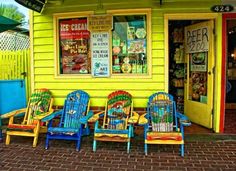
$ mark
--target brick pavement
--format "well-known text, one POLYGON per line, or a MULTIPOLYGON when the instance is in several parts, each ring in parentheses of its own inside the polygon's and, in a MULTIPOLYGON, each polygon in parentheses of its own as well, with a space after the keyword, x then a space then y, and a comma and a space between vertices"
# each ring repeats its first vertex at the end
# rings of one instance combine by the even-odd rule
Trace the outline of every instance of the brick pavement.
MULTIPOLYGON (((39 139, 39 143, 36 148, 32 148, 32 138, 22 137, 17 137, 13 138, 11 143, 8 147, 4 143, 0 143, 0 170, 2 171, 6 170, 27 171, 41 170, 50 171, 65 171, 82 170, 111 171, 115 170, 122 171, 129 171, 133 170, 138 171, 144 171, 153 170, 157 171, 161 170, 208 171, 236 171, 236 140, 209 140, 212 139, 207 135, 207 140, 201 139, 199 140, 193 139, 186 137, 185 153, 185 157, 183 158, 179 156, 177 145, 150 145, 148 157, 144 155, 142 138, 138 136, 137 138, 132 141, 131 154, 126 154, 126 144, 122 143, 115 143, 111 142, 107 143, 103 142, 98 142, 97 153, 92 152, 92 136, 83 137, 81 151, 77 152, 75 150, 75 142, 71 141, 51 141, 51 147, 47 150, 44 149, 44 144, 45 138, 42 134, 39 139)), ((236 134, 234 138, 236 139, 236 134)))

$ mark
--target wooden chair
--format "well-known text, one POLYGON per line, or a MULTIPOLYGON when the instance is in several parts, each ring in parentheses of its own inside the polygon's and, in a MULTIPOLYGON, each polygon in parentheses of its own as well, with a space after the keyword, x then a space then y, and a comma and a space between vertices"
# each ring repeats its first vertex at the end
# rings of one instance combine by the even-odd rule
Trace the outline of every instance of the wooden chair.
POLYGON ((49 121, 47 134, 46 139, 45 149, 49 149, 49 140, 55 139, 72 140, 76 141, 77 142, 76 149, 78 152, 80 149, 81 139, 82 135, 88 135, 89 133, 89 129, 87 124, 87 120, 94 114, 89 110, 90 101, 89 99, 89 95, 85 92, 81 90, 77 90, 68 94, 64 103, 64 106, 62 110, 53 113, 47 117, 42 120, 45 121, 49 121), (60 120, 59 124, 54 126, 53 123, 53 119, 58 118, 59 116, 60 120))
POLYGON ((180 150, 182 158, 184 155, 184 126, 188 126, 191 124, 186 116, 176 111, 176 105, 172 95, 162 92, 152 94, 149 98, 147 106, 147 113, 140 116, 139 120, 139 124, 144 126, 144 131, 145 145, 144 147, 146 156, 147 154, 148 148, 148 144, 179 144, 180 146, 180 150))
POLYGON ((105 141, 122 142, 126 142, 127 144, 127 153, 129 153, 130 149, 130 141, 131 137, 133 134, 133 123, 137 123, 138 119, 138 115, 137 113, 133 111, 133 106, 132 97, 128 92, 120 90, 118 90, 108 95, 108 99, 106 104, 105 111, 102 111, 96 114, 91 118, 90 118, 89 122, 96 122, 95 124, 94 133, 93 150, 95 153, 96 149, 97 141, 105 141), (99 124, 99 118, 103 119, 102 120, 102 125, 99 124))
POLYGON ((42 123, 41 120, 48 115, 50 115, 53 111, 52 107, 53 101, 53 99, 49 90, 45 89, 36 89, 31 95, 30 99, 29 100, 27 108, 25 108, 13 111, 5 114, 1 116, 2 120, 4 118, 9 118, 9 123, 7 127, 6 134, 6 145, 9 145, 10 143, 11 136, 23 136, 32 137, 34 138, 33 143, 33 147, 36 147, 38 139, 39 133, 40 132, 45 132, 46 127, 45 123, 42 123), (24 117, 22 122, 18 124, 14 122, 14 119, 21 114, 24 113, 24 117))

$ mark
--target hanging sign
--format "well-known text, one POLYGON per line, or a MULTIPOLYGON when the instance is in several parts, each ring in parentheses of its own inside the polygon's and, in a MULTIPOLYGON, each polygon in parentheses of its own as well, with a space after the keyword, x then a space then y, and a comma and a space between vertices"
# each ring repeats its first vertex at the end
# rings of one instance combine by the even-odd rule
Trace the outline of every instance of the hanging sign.
POLYGON ((234 7, 231 5, 215 5, 211 7, 211 11, 216 12, 220 12, 218 13, 223 12, 230 12, 234 10, 234 7))
POLYGON ((27 8, 40 13, 42 12, 46 2, 46 0, 15 0, 16 2, 27 8))
POLYGON ((113 21, 112 19, 112 15, 94 15, 90 16, 88 20, 89 20, 89 26, 88 30, 92 31, 90 32, 102 31, 106 31, 111 30, 113 25, 112 26, 113 21))
POLYGON ((186 47, 185 52, 188 53, 205 52, 207 52, 209 49, 209 28, 206 26, 200 26, 202 27, 197 27, 193 29, 187 29, 185 33, 185 39, 186 47))
POLYGON ((109 42, 110 36, 109 32, 94 32, 92 33, 91 34, 91 49, 92 55, 91 53, 92 63, 92 75, 95 77, 107 77, 111 74, 110 73, 109 67, 110 69, 109 63, 110 65, 109 56, 109 42))

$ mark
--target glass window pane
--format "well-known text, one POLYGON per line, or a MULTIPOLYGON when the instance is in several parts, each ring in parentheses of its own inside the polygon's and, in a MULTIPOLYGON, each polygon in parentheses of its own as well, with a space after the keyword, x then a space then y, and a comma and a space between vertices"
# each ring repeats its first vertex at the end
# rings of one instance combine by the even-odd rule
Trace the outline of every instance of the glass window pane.
POLYGON ((114 16, 113 19, 112 43, 112 74, 126 74, 130 73, 135 74, 147 74, 147 40, 146 36, 147 34, 146 15, 133 15, 131 16, 114 16))

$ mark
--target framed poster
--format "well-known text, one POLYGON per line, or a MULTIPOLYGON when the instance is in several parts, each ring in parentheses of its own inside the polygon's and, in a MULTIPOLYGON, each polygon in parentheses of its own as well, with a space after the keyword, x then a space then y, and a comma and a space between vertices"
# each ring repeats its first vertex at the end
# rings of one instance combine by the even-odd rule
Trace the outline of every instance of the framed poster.
POLYGON ((109 77, 110 75, 110 69, 109 71, 110 65, 109 55, 110 53, 109 49, 110 43, 110 34, 107 30, 107 32, 95 32, 91 33, 91 50, 92 68, 92 76, 97 77, 109 77))
POLYGON ((60 38, 60 45, 61 67, 61 73, 64 74, 88 74, 90 70, 89 49, 90 32, 87 29, 87 19, 85 18, 77 18, 75 19, 70 19, 60 20, 59 22, 60 30, 59 34, 60 38))

